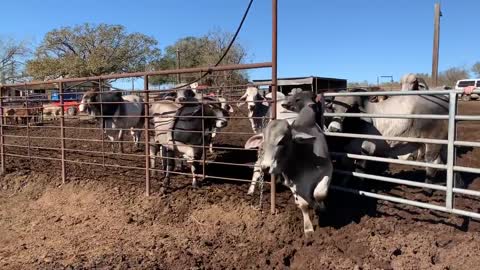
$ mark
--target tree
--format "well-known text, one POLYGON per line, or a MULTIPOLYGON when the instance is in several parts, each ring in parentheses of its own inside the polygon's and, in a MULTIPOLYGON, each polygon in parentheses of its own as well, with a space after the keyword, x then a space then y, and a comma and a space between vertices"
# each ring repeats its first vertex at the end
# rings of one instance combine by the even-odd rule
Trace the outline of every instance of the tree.
MULTIPOLYGON (((465 68, 457 67, 453 67, 439 73, 438 78, 438 86, 443 85, 452 87, 455 86, 456 82, 459 80, 469 78, 469 74, 467 70, 465 68)), ((429 74, 425 73, 417 73, 416 76, 424 79, 427 84, 429 87, 433 87, 434 85, 432 78, 429 74)))
POLYGON ((78 26, 55 29, 46 34, 40 46, 36 49, 35 58, 27 63, 27 72, 35 79, 52 79, 62 77, 77 77, 92 76, 115 73, 144 71, 151 62, 160 59, 160 50, 156 47, 158 42, 153 38, 140 33, 126 33, 124 26, 102 24, 96 25, 84 24, 78 26))
POLYGON ((23 62, 24 58, 28 56, 29 50, 25 42, 17 41, 13 39, 0 39, 0 83, 4 84, 8 82, 13 82, 16 80, 22 79, 24 77, 23 70, 23 62))
POLYGON ((440 86, 441 85, 445 85, 453 87, 456 83, 459 80, 469 78, 469 74, 467 70, 465 68, 453 67, 441 72, 440 72, 438 80, 440 86))
MULTIPOLYGON (((154 69, 175 69, 177 60, 177 50, 180 52, 181 68, 189 68, 214 66, 219 60, 226 50, 231 39, 232 35, 224 32, 216 31, 200 37, 186 37, 180 39, 172 45, 167 47, 161 60, 154 64, 154 69)), ((246 83, 248 79, 247 74, 241 71, 225 71, 227 72, 218 73, 211 77, 210 83, 215 86, 221 86, 246 83)), ((247 55, 246 49, 238 43, 234 43, 220 64, 222 65, 229 64, 239 64, 245 62, 247 55)), ((151 83, 158 84, 176 81, 176 77, 155 77, 151 79, 151 83)), ((188 82, 198 78, 199 74, 182 74, 182 82, 188 82)))
POLYGON ((472 71, 476 76, 477 78, 480 77, 480 61, 478 62, 477 62, 473 65, 472 70, 472 71))

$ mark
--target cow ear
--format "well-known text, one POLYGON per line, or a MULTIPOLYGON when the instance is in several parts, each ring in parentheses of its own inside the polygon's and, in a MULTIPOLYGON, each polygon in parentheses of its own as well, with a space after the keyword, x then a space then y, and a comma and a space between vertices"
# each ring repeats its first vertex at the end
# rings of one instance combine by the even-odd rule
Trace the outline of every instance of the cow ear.
POLYGON ((293 139, 296 143, 303 144, 313 144, 316 138, 316 137, 306 133, 302 132, 293 132, 293 139))
POLYGON ((280 137, 276 138, 275 143, 275 145, 285 145, 288 140, 288 138, 289 138, 291 137, 284 134, 280 137))
POLYGON ((249 138, 245 144, 245 149, 251 149, 260 148, 263 143, 264 139, 264 138, 263 134, 257 134, 249 138))

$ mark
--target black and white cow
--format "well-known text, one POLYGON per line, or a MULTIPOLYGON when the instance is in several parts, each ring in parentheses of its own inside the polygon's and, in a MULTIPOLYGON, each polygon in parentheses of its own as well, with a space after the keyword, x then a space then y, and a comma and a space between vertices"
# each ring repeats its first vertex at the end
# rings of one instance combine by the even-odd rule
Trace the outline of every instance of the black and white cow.
POLYGON ((306 235, 314 231, 309 212, 309 207, 318 208, 324 208, 323 202, 326 198, 331 180, 333 168, 324 134, 316 122, 316 114, 313 99, 294 94, 284 106, 291 110, 297 111, 298 115, 295 121, 290 125, 287 120, 273 120, 269 122, 263 133, 254 135, 246 142, 245 147, 250 148, 261 147, 263 152, 260 162, 261 169, 279 177, 283 177, 285 185, 290 188, 294 196, 296 204, 302 212, 304 223, 304 231, 306 235))
POLYGON ((153 122, 155 133, 150 149, 151 162, 152 168, 155 168, 155 157, 160 153, 163 159, 163 168, 166 172, 165 174, 163 190, 167 188, 170 180, 169 176, 169 172, 173 170, 175 166, 173 158, 177 152, 191 164, 192 180, 192 184, 194 187, 198 186, 196 174, 196 161, 202 157, 203 151, 203 144, 208 145, 211 140, 211 134, 201 132, 204 130, 212 130, 213 127, 222 128, 226 126, 227 122, 222 109, 214 105, 198 103, 192 103, 181 105, 172 101, 165 100, 153 104, 150 108, 150 113, 153 117, 153 122))
MULTIPOLYGON (((119 152, 123 154, 123 131, 126 130, 131 130, 130 131, 137 149, 138 147, 144 124, 144 103, 142 98, 134 95, 127 95, 123 96, 121 92, 117 91, 112 91, 100 93, 91 89, 83 95, 79 108, 79 112, 85 112, 89 113, 93 116, 100 117, 101 124, 105 130, 104 132, 112 142, 119 141, 119 152)), ((112 146, 113 152, 115 149, 114 144, 112 146)))
MULTIPOLYGON (((204 104, 209 104, 209 105, 218 107, 222 109, 224 118, 227 120, 230 114, 234 112, 232 107, 224 97, 213 95, 203 95, 198 93, 194 87, 196 87, 194 83, 190 86, 193 88, 180 89, 176 92, 176 96, 175 101, 179 104, 183 105, 184 104, 186 105, 200 102, 204 104)), ((209 152, 213 154, 213 142, 218 132, 222 129, 216 125, 212 129, 207 131, 211 134, 211 139, 209 145, 209 152)), ((226 121, 224 128, 229 123, 226 121)))

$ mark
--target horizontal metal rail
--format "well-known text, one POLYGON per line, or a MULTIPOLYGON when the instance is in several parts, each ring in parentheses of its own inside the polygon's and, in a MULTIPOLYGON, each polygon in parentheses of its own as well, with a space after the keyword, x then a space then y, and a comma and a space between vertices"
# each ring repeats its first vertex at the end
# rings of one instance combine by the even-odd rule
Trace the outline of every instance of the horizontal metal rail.
POLYGON ((344 170, 334 170, 335 173, 338 173, 343 175, 347 175, 368 179, 384 182, 399 184, 416 187, 423 188, 434 189, 432 190, 446 191, 446 187, 444 186, 432 184, 422 183, 409 180, 395 178, 375 175, 363 173, 346 171, 344 170))
POLYGON ((438 164, 423 162, 404 160, 389 158, 373 156, 362 155, 349 153, 335 152, 334 152, 329 153, 334 156, 347 156, 347 157, 352 159, 363 160, 379 162, 390 163, 404 165, 422 167, 441 169, 446 169, 447 167, 446 165, 442 164, 438 164))
POLYGON ((357 113, 324 113, 325 118, 326 117, 347 117, 370 118, 383 118, 406 119, 420 119, 443 120, 448 120, 448 115, 425 114, 412 114, 408 115, 404 114, 379 114, 357 113))
POLYGON ((56 161, 61 161, 61 158, 57 158, 45 157, 30 155, 31 156, 26 155, 22 155, 9 153, 4 153, 5 156, 18 157, 18 158, 31 159, 49 160, 56 161))
POLYGON ((262 68, 272 68, 272 62, 265 62, 263 63, 244 64, 230 65, 226 65, 214 67, 189 68, 170 70, 166 70, 143 72, 124 73, 107 75, 87 77, 71 78, 62 79, 45 81, 34 81, 26 83, 14 84, 7 84, 1 86, 3 87, 21 87, 33 85, 43 85, 65 83, 89 81, 102 81, 116 79, 148 76, 169 75, 191 73, 203 73, 217 71, 236 70, 240 70, 262 68))
POLYGON ((427 203, 419 202, 411 200, 396 197, 392 196, 379 194, 365 191, 347 188, 336 186, 331 186, 331 189, 341 191, 372 198, 404 204, 428 209, 454 214, 465 216, 477 219, 480 219, 480 213, 476 213, 458 209, 453 209, 455 208, 450 209, 443 206, 427 203))
MULTIPOLYGON (((449 95, 450 93, 463 94, 463 90, 455 90, 451 89, 449 90, 425 90, 403 91, 399 90, 395 91, 381 91, 359 92, 334 92, 336 93, 328 92, 322 94, 326 97, 345 96, 381 96, 379 95, 388 96, 410 96, 425 95, 429 96, 434 95, 449 95)), ((480 90, 474 90, 472 93, 480 94, 480 90)))
POLYGON ((377 135, 358 134, 354 133, 350 133, 330 132, 323 132, 328 136, 343 137, 348 138, 352 138, 371 139, 375 140, 396 141, 407 142, 418 143, 422 143, 443 144, 447 145, 447 140, 435 139, 416 138, 412 137, 392 137, 377 135))

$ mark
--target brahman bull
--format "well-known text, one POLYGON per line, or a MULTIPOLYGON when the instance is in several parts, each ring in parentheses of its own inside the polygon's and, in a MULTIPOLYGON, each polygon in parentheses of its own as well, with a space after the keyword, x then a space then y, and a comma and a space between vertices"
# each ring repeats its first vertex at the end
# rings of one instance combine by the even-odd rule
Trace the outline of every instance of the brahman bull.
POLYGON ((296 120, 291 124, 286 120, 273 120, 269 122, 263 133, 254 135, 245 143, 247 149, 262 147, 263 154, 259 160, 260 167, 265 171, 278 177, 283 177, 285 185, 290 188, 294 196, 295 202, 302 212, 304 224, 304 232, 307 236, 314 231, 308 210, 309 206, 318 209, 324 208, 323 202, 327 196, 333 170, 324 134, 316 122, 316 110, 311 93, 307 92, 294 94, 284 105, 285 108, 298 112, 296 120))

